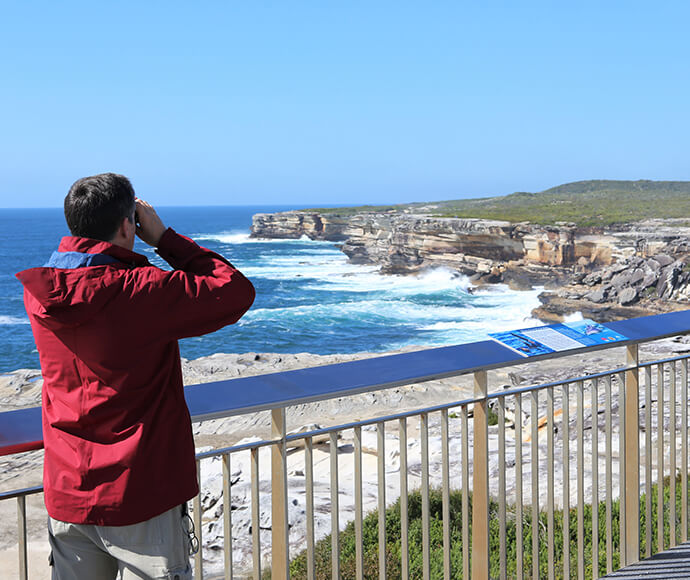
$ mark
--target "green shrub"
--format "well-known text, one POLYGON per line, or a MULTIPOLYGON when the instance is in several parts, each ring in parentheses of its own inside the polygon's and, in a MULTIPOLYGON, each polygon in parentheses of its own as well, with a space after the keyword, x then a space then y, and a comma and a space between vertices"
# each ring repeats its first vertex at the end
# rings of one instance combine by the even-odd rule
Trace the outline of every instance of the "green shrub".
MULTIPOLYGON (((416 491, 408 495, 409 549, 410 578, 421 578, 423 569, 422 539, 421 494, 416 491)), ((431 578, 443 577, 443 542, 442 497, 440 490, 431 490, 429 501, 431 523, 429 533, 431 572, 431 578)), ((399 500, 386 510, 386 564, 389 578, 401 577, 400 505, 399 500)), ((450 555, 453 578, 462 578, 462 492, 453 490, 450 494, 450 524, 451 546, 450 555)), ((363 544, 364 578, 378 579, 378 514, 375 510, 363 519, 363 544)), ((340 570, 343 580, 356 579, 356 547, 354 525, 351 521, 340 535, 340 570)), ((517 563, 515 505, 506 507, 506 565, 508 578, 515 578, 517 563)), ((498 503, 492 500, 490 504, 490 578, 500 577, 498 503)), ((532 516, 530 506, 523 507, 523 565, 525 577, 531 578, 533 557, 532 550, 532 516)), ((331 539, 329 535, 317 543, 315 550, 316 579, 323 580, 331 578, 331 539)), ((554 562, 556 578, 563 578, 563 536, 564 514, 563 510, 554 510, 554 562)), ((584 532, 583 545, 586 577, 591 577, 593 564, 592 551, 592 507, 588 504, 584 508, 584 532)), ((539 515, 538 527, 539 541, 539 577, 546 577, 548 568, 547 515, 543 510, 539 515)), ((599 575, 606 575, 606 503, 602 500, 598 506, 599 526, 598 561, 599 575)), ((618 569, 620 543, 619 500, 611 501, 611 544, 613 569, 618 569)), ((571 577, 577 576, 577 508, 569 511, 568 539, 571 577)), ((664 483, 664 549, 670 545, 670 481, 668 477, 664 483)), ((291 579, 307 579, 307 559, 306 550, 293 559, 290 567, 291 579)), ((646 498, 644 494, 640 497, 640 558, 646 554, 646 498)), ((660 550, 657 544, 657 485, 652 487, 652 553, 660 550)), ((676 487, 677 506, 681 506, 681 487, 678 479, 676 487)), ((471 520, 472 498, 468 498, 470 507, 468 536, 471 542, 471 520)), ((680 521, 676 526, 676 543, 681 540, 680 521)), ((270 578, 270 570, 264 575, 270 578)))

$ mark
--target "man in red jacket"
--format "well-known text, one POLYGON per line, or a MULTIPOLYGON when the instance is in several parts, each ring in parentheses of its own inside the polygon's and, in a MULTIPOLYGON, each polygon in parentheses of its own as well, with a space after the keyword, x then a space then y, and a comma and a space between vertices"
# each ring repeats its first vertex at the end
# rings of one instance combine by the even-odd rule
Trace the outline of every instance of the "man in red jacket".
POLYGON ((238 320, 250 307, 255 296, 253 285, 224 258, 165 227, 152 206, 136 197, 128 178, 110 173, 79 179, 65 198, 65 217, 73 237, 65 237, 47 265, 16 274, 24 286, 24 299, 39 353, 44 381, 42 397, 45 501, 49 516, 54 579, 159 578, 190 578, 189 552, 190 544, 184 506, 198 491, 190 416, 184 399, 178 339, 213 332, 238 320), (145 257, 133 252, 135 235, 151 246, 174 268, 171 272, 152 266, 145 257))

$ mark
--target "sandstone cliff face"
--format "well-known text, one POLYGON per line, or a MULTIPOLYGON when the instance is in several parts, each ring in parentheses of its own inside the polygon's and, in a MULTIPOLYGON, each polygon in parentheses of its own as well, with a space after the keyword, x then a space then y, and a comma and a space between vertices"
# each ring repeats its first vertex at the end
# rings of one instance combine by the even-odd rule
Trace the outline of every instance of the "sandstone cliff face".
POLYGON ((298 239, 306 235, 313 240, 344 241, 347 237, 346 230, 349 222, 347 218, 335 215, 322 215, 317 213, 296 212, 292 211, 272 214, 259 213, 254 215, 251 230, 253 237, 284 239, 298 239))
MULTIPOLYGON (((553 266, 570 266, 577 263, 591 265, 605 265, 635 253, 640 243, 639 236, 623 232, 596 232, 580 230, 568 224, 549 227, 479 219, 439 218, 424 215, 371 213, 356 214, 351 216, 300 212, 283 212, 272 214, 256 214, 253 219, 252 236, 268 238, 298 238, 306 235, 311 239, 344 241, 342 249, 353 262, 380 264, 384 272, 408 272, 435 265, 445 265, 469 274, 486 272, 498 263, 524 260, 527 264, 553 266)), ((644 243, 652 247, 660 237, 644 243)), ((651 226, 645 234, 649 237, 655 232, 651 226)))
POLYGON ((364 214, 351 218, 347 232, 348 237, 342 249, 353 262, 380 264, 385 272, 406 272, 433 265, 446 265, 467 273, 476 272, 481 262, 507 261, 521 258, 523 254, 521 241, 513 238, 511 225, 507 222, 481 220, 439 219, 422 216, 364 214))

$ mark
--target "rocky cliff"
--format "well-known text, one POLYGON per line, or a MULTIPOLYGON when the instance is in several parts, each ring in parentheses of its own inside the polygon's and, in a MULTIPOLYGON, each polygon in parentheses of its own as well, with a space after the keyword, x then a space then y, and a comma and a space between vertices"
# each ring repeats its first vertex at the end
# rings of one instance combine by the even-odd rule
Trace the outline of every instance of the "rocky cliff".
POLYGON ((292 211, 272 214, 258 214, 253 217, 252 236, 266 238, 298 238, 306 235, 309 239, 344 241, 342 249, 354 262, 380 264, 384 272, 407 273, 425 267, 443 264, 471 273, 480 272, 487 263, 526 260, 531 263, 555 266, 569 265, 583 257, 592 262, 609 263, 616 251, 616 239, 589 235, 589 231, 579 232, 572 226, 564 225, 548 227, 480 219, 438 218, 425 215, 369 213, 351 215, 325 214, 292 211))
POLYGON ((690 228, 685 220, 649 220, 606 229, 581 228, 565 223, 548 226, 483 219, 443 218, 403 212, 346 214, 290 211, 272 214, 256 214, 253 219, 252 236, 266 238, 308 238, 342 242, 341 249, 354 263, 379 264, 383 273, 412 273, 435 266, 445 266, 469 276, 477 283, 505 282, 516 288, 544 285, 555 291, 543 296, 544 308, 536 314, 543 318, 557 319, 569 311, 579 310, 577 302, 585 300, 592 305, 590 314, 595 318, 612 319, 686 306, 690 299, 688 266, 690 247, 690 228), (598 317, 596 312, 607 312, 598 317))
POLYGON ((291 211, 270 214, 260 213, 253 216, 251 231, 253 237, 284 239, 297 239, 306 236, 314 240, 343 241, 348 238, 347 229, 349 218, 337 215, 324 215, 317 213, 291 211))

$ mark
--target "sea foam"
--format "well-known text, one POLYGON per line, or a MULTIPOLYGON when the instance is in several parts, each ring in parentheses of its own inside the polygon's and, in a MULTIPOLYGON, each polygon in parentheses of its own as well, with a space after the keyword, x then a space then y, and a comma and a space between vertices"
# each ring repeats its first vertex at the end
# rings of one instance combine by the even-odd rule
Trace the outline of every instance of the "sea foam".
POLYGON ((241 270, 252 279, 272 281, 279 284, 299 285, 298 292, 274 301, 269 307, 258 305, 247 313, 239 325, 248 327, 274 324, 294 336, 322 333, 337 336, 347 336, 354 342, 374 344, 374 350, 385 350, 415 344, 440 345, 461 343, 488 338, 488 333, 533 325, 528 313, 539 304, 538 295, 541 289, 517 293, 502 285, 473 288, 469 278, 442 266, 427 270, 415 275, 381 275, 377 265, 354 265, 332 244, 318 246, 309 241, 290 248, 282 245, 262 248, 241 270))
POLYGON ((12 316, 4 315, 0 315, 0 325, 26 325, 30 324, 28 318, 12 316))
POLYGON ((284 244, 306 243, 322 244, 331 246, 332 242, 316 240, 311 240, 308 236, 304 235, 297 239, 281 239, 279 240, 267 238, 255 238, 245 231, 230 231, 232 232, 209 233, 201 233, 190 235, 196 241, 213 241, 225 244, 235 245, 240 244, 258 244, 277 243, 284 244))

